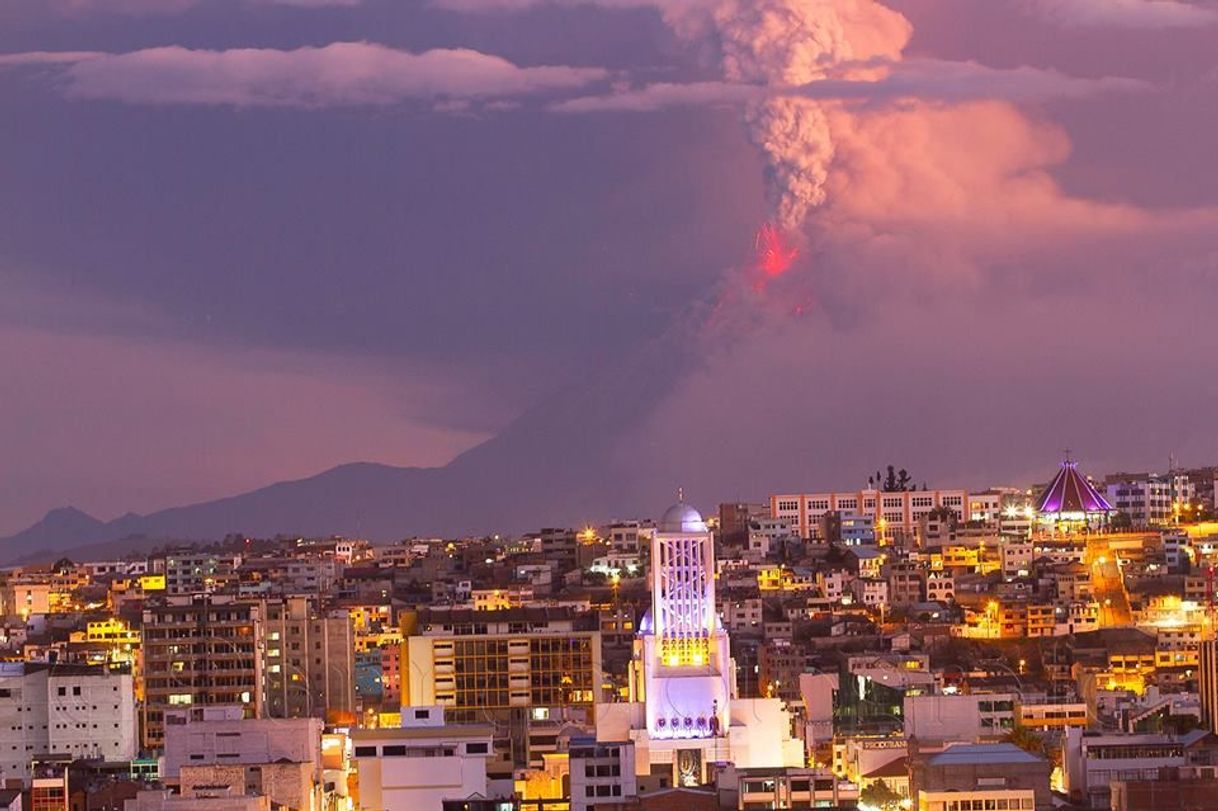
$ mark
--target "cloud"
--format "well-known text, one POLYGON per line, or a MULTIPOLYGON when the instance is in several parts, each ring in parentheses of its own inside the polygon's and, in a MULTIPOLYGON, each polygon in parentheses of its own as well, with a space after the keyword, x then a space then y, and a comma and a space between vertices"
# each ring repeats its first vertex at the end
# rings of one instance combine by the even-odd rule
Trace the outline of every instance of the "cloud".
POLYGON ((91 51, 32 51, 34 52, 0 53, 0 67, 53 66, 69 65, 87 60, 108 56, 104 53, 91 51))
POLYGON ((381 106, 409 101, 492 100, 582 87, 605 78, 608 72, 598 68, 555 66, 521 67, 499 57, 467 49, 438 49, 415 53, 366 42, 348 42, 290 50, 259 49, 193 50, 177 46, 154 48, 119 54, 72 53, 58 54, 44 52, 0 55, 0 65, 64 65, 64 93, 71 98, 116 100, 134 104, 191 104, 245 107, 284 107, 381 106))
MULTIPOLYGON (((102 13, 133 15, 167 15, 184 12, 207 1, 205 0, 48 0, 48 6, 58 13, 72 15, 102 13)), ((315 8, 320 7, 351 7, 361 5, 362 0, 240 0, 247 5, 272 5, 315 8)))
POLYGON ((598 96, 589 96, 564 100, 551 105, 554 111, 572 113, 619 111, 647 112, 672 107, 736 105, 778 97, 800 97, 825 101, 856 101, 874 103, 913 99, 959 102, 983 99, 1025 101, 1084 96, 1108 92, 1131 92, 1148 90, 1150 86, 1139 80, 1117 77, 1085 78, 1069 76, 1056 70, 1025 67, 998 69, 976 63, 921 59, 890 64, 887 75, 875 80, 829 78, 790 88, 767 87, 727 82, 659 83, 598 96))
POLYGON ((1155 29, 1206 26, 1218 23, 1218 9, 1175 0, 1022 0, 1022 5, 1030 12, 1047 21, 1069 27, 1099 27, 1155 29))

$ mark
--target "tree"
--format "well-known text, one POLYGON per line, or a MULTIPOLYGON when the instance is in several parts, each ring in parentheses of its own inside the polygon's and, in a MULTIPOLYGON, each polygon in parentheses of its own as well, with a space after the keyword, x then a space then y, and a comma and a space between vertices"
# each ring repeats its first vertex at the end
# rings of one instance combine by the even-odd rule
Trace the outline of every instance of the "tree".
POLYGON ((895 811, 900 808, 903 798, 900 794, 887 785, 883 779, 877 779, 862 790, 859 795, 859 802, 860 806, 864 805, 884 811, 895 811))
POLYGON ((1021 725, 1015 727, 1005 736, 1004 741, 1012 744, 1032 754, 1048 758, 1049 754, 1049 748, 1044 738, 1029 727, 1021 725))
POLYGON ((941 506, 931 509, 927 514, 928 518, 945 522, 951 525, 955 525, 958 521, 959 517, 956 511, 946 506, 941 506))
MULTIPOLYGON (((903 468, 897 470, 894 465, 889 464, 887 467, 887 475, 882 478, 883 485, 882 489, 886 492, 903 492, 917 489, 908 471, 903 468)), ((878 470, 876 476, 876 481, 882 481, 878 470)))
POLYGON ((75 564, 68 557, 63 557, 55 562, 52 567, 52 571, 56 574, 61 575, 73 570, 75 564))

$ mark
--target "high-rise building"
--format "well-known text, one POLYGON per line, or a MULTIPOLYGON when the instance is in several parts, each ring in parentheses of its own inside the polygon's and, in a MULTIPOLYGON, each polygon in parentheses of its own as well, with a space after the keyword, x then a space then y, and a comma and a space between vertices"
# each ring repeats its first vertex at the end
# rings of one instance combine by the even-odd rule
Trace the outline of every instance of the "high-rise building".
POLYGON ((142 626, 145 692, 143 739, 145 747, 158 748, 163 744, 164 714, 167 708, 213 704, 242 705, 250 718, 261 714, 263 695, 263 605, 256 601, 247 601, 224 595, 199 594, 195 595, 172 595, 145 605, 142 626))
POLYGON ((263 636, 266 642, 263 652, 265 696, 263 714, 270 718, 324 717, 327 711, 350 713, 355 711, 354 674, 354 633, 351 615, 347 609, 319 610, 315 599, 299 596, 266 602, 263 612, 263 636))
POLYGON ((639 625, 629 676, 629 702, 597 705, 597 740, 634 742, 637 774, 663 776, 674 785, 691 786, 707 782, 709 764, 730 761, 744 767, 803 766, 802 742, 791 738, 791 717, 780 699, 738 699, 727 631, 720 625, 715 602, 714 539, 698 511, 680 502, 666 511, 652 539, 651 568, 652 606, 639 625))

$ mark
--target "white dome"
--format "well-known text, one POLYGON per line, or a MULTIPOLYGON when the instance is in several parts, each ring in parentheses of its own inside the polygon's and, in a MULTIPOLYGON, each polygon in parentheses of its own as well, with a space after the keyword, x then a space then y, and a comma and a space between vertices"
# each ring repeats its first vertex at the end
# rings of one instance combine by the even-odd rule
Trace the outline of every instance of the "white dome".
POLYGON ((683 502, 678 502, 666 510, 659 524, 659 531, 666 533, 705 533, 707 529, 704 519, 695 508, 683 502))

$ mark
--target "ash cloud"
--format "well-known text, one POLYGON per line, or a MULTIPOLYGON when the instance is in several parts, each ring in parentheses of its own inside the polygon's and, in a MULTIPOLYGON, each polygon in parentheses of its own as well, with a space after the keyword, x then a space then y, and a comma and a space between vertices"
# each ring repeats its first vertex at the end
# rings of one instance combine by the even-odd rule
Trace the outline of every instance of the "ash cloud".
POLYGON ((384 106, 412 100, 450 103, 455 100, 490 101, 583 87, 607 78, 607 71, 597 68, 558 66, 518 66, 503 58, 468 49, 436 49, 415 53, 368 42, 342 42, 324 46, 281 50, 262 48, 197 50, 176 46, 152 48, 118 54, 87 52, 33 52, 0 56, 0 66, 61 67, 65 94, 72 98, 113 100, 136 104, 186 104, 243 107, 281 107, 384 106))

